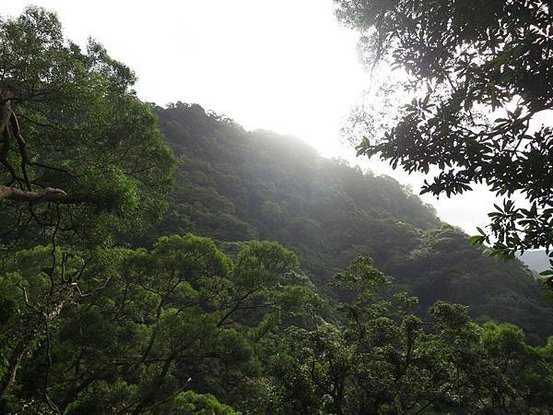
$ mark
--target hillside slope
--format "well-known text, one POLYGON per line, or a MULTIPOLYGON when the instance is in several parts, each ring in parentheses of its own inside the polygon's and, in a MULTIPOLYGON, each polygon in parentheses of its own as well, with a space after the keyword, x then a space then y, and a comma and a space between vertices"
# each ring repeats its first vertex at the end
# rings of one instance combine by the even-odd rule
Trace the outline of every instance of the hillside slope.
POLYGON ((324 282, 360 254, 373 257, 377 266, 394 276, 399 284, 420 297, 422 311, 439 298, 472 305, 473 317, 483 320, 490 319, 513 322, 523 327, 534 342, 553 333, 553 314, 550 306, 542 302, 540 288, 526 268, 516 261, 506 263, 485 255, 478 249, 469 246, 466 236, 459 230, 441 222, 432 209, 390 177, 373 175, 349 166, 344 162, 322 158, 312 149, 297 139, 265 131, 248 132, 231 120, 206 112, 200 106, 179 103, 164 109, 156 108, 163 133, 180 160, 170 210, 156 234, 193 232, 223 241, 246 241, 254 239, 276 240, 294 250, 300 257, 303 269, 317 281, 324 282))

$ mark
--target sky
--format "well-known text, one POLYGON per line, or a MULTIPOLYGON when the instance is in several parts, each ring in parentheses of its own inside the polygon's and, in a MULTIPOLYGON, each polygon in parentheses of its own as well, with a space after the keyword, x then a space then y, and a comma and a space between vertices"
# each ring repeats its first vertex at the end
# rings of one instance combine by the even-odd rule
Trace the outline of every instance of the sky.
MULTIPOLYGON (((83 46, 90 36, 101 42, 112 56, 130 66, 140 78, 135 88, 141 99, 163 105, 172 102, 198 103, 205 108, 230 117, 247 129, 265 129, 299 137, 317 149, 323 156, 342 158, 380 174, 389 174, 418 193, 424 178, 419 175, 408 175, 374 160, 356 159, 352 147, 340 140, 340 130, 354 106, 370 85, 369 76, 359 62, 356 33, 340 26, 334 15, 332 0, 161 0, 153 2, 121 0, 78 1, 74 0, 11 0, 1 5, 0 14, 17 16, 29 3, 57 11, 68 38, 83 46)), ((484 225, 494 199, 483 187, 475 191, 452 199, 424 196, 423 200, 434 205, 441 219, 460 227, 474 235, 476 226, 484 225)))

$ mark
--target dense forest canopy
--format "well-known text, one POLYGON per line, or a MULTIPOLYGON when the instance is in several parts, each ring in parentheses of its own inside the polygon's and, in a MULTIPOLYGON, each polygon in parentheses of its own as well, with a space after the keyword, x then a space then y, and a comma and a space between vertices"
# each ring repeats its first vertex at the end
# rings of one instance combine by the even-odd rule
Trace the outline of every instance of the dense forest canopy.
POLYGON ((401 0, 391 1, 369 0, 336 0, 338 19, 361 33, 362 56, 374 67, 382 66, 401 68, 408 74, 401 86, 414 100, 401 110, 388 129, 368 131, 357 147, 359 154, 370 156, 376 155, 410 172, 418 171, 428 173, 432 167, 439 167, 439 173, 424 187, 423 192, 451 195, 466 192, 475 183, 484 183, 505 201, 490 214, 489 232, 481 232, 478 242, 492 242, 497 253, 508 256, 528 249, 553 247, 553 206, 552 202, 553 174, 553 125, 539 120, 541 115, 553 109, 553 41, 551 34, 553 10, 549 0, 497 0, 491 1, 469 0, 401 0))
POLYGON ((135 77, 128 67, 112 59, 101 45, 91 41, 87 52, 65 39, 56 14, 31 6, 18 18, 0 20, 0 91, 2 95, 0 163, 0 412, 4 414, 84 415, 101 414, 185 415, 292 414, 545 414, 553 412, 553 336, 553 310, 541 297, 538 282, 522 264, 489 257, 482 247, 471 246, 465 233, 440 221, 433 210, 391 177, 378 177, 340 161, 324 159, 297 139, 265 131, 248 132, 228 118, 207 112, 198 105, 179 103, 163 107, 142 103, 131 89, 135 77))
POLYGON ((226 242, 259 239, 276 240, 299 254, 303 269, 309 273, 320 286, 360 255, 370 255, 377 266, 394 276, 397 283, 420 297, 421 313, 440 298, 472 305, 471 311, 474 318, 516 322, 534 339, 547 337, 553 330, 550 306, 542 301, 539 285, 520 263, 492 258, 480 248, 471 247, 464 233, 440 221, 431 207, 423 204, 419 198, 390 177, 378 176, 348 166, 344 161, 324 159, 299 140, 263 131, 247 132, 234 122, 206 112, 199 105, 178 103, 167 108, 156 108, 164 135, 180 160, 175 172, 176 182, 168 213, 151 238, 174 232, 194 232, 226 242))

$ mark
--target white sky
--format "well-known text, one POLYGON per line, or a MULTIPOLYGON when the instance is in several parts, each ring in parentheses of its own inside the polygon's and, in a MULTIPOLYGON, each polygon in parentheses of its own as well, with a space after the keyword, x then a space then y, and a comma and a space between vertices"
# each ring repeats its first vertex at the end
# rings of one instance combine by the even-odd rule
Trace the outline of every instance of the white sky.
MULTIPOLYGON (((204 108, 229 116, 248 129, 260 128, 297 136, 317 148, 322 155, 341 157, 377 172, 389 174, 418 191, 423 178, 392 171, 381 163, 353 158, 353 150, 340 144, 338 136, 340 128, 360 94, 368 85, 368 76, 359 63, 356 47, 357 34, 339 26, 334 15, 332 0, 158 0, 154 2, 122 0, 79 1, 75 0, 11 0, 0 7, 0 14, 16 16, 30 3, 57 11, 68 38, 83 46, 90 35, 103 44, 111 55, 134 69, 140 79, 136 87, 140 98, 162 105, 178 101, 201 104, 204 108)), ((476 226, 486 224, 486 214, 492 207, 493 197, 483 190, 452 199, 424 197, 425 202, 434 204, 441 218, 474 234, 476 226)))

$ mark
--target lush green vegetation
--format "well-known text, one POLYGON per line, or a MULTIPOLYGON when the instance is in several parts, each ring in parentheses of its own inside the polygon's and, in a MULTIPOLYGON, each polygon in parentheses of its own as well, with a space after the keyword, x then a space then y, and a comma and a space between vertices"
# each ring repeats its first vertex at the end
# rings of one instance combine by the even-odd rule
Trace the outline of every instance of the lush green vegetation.
POLYGON ((460 194, 468 190, 476 183, 484 183, 503 200, 490 215, 490 225, 475 241, 492 243, 497 254, 511 257, 518 251, 543 248, 549 250, 553 248, 552 165, 553 131, 551 123, 540 121, 553 107, 553 53, 550 29, 553 22, 553 12, 550 0, 492 0, 488 1, 470 0, 335 0, 339 20, 361 33, 360 44, 364 60, 374 68, 379 65, 402 69, 407 76, 395 86, 412 98, 385 127, 370 129, 358 144, 358 153, 369 156, 376 155, 410 172, 417 171, 428 173, 433 166, 438 172, 422 191, 434 194, 460 194))
MULTIPOLYGON (((371 256, 379 268, 394 276, 396 283, 420 298, 419 313, 423 313, 438 299, 471 305, 471 316, 480 321, 491 319, 513 322, 523 327, 533 342, 544 341, 553 331, 553 318, 550 305, 543 302, 539 285, 521 263, 492 258, 480 248, 471 247, 465 233, 440 222, 432 209, 390 177, 378 177, 350 167, 343 162, 324 159, 297 139, 260 131, 248 133, 231 121, 206 112, 197 105, 177 104, 165 109, 156 108, 164 135, 180 160, 176 170, 176 184, 169 211, 157 232, 164 234, 193 232, 227 242, 260 239, 276 240, 299 255, 303 268, 320 286, 360 255, 371 256)), ((233 249, 232 245, 222 244, 222 249, 233 249)))
MULTIPOLYGON (((552 343, 538 347, 527 346, 522 331, 514 325, 489 322, 480 327, 469 319, 467 307, 438 301, 430 310, 431 320, 424 321, 412 313, 416 298, 389 290, 390 278, 372 266, 370 259, 360 258, 331 281, 331 288, 348 300, 334 301, 321 295, 305 275, 298 271, 297 256, 274 242, 253 242, 244 247, 233 260, 221 252, 210 239, 189 235, 160 238, 151 250, 118 248, 100 249, 86 260, 46 246, 19 252, 2 266, 3 329, 2 356, 9 357, 22 347, 27 349, 20 368, 2 403, 4 413, 40 413, 95 414, 102 413, 195 414, 265 413, 269 414, 324 413, 348 414, 441 413, 546 413, 553 408, 552 343), (50 289, 52 277, 72 280, 73 292, 63 305, 52 311, 50 289), (52 254, 58 258, 58 265, 51 270, 52 254)), ((10 368, 3 367, 3 381, 10 368)))
POLYGON ((123 232, 144 230, 151 221, 158 220, 164 209, 164 197, 171 188, 172 154, 163 141, 151 108, 137 99, 132 88, 136 78, 130 69, 110 57, 102 46, 90 40, 85 53, 76 45, 64 39, 60 24, 54 14, 37 8, 29 8, 20 18, 12 20, 0 20, 0 133, 2 146, 0 152, 0 199, 3 203, 0 227, 3 244, 10 247, 40 243, 58 236, 71 243, 110 244, 113 230, 123 232))
POLYGON ((140 102, 131 90, 134 78, 130 69, 112 60, 101 46, 92 42, 86 53, 64 39, 56 15, 31 7, 18 19, 0 21, 1 92, 0 202, 2 207, 0 253, 0 414, 187 414, 549 414, 553 409, 553 336, 551 308, 541 300, 538 284, 519 262, 504 263, 471 246, 463 232, 440 222, 432 210, 391 178, 374 176, 337 161, 325 160, 296 139, 265 132, 247 132, 232 121, 206 112, 197 105, 176 104, 164 109, 140 102), (170 192, 175 157, 162 139, 162 132, 177 157, 174 189, 170 192))

